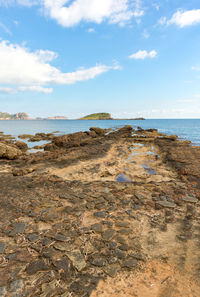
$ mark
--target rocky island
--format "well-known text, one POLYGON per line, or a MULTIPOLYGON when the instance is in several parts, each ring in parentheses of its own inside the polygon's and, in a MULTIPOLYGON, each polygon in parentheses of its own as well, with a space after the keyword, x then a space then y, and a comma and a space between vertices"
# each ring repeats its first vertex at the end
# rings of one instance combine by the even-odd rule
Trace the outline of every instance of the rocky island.
POLYGON ((14 114, 4 113, 5 112, 0 112, 0 120, 26 120, 30 119, 28 115, 27 114, 23 112, 14 114))
POLYGON ((82 120, 111 120, 112 118, 111 119, 111 114, 109 113, 96 113, 92 114, 85 116, 79 119, 82 120))
POLYGON ((15 140, 0 137, 0 256, 0 296, 23 296, 98 297, 122 296, 131 297, 199 297, 200 288, 200 147, 191 146, 190 142, 179 140, 175 135, 167 136, 154 129, 134 129, 131 125, 119 129, 107 130, 93 127, 89 131, 57 136, 50 134, 41 133, 31 137, 49 140, 37 153, 31 154, 15 140))

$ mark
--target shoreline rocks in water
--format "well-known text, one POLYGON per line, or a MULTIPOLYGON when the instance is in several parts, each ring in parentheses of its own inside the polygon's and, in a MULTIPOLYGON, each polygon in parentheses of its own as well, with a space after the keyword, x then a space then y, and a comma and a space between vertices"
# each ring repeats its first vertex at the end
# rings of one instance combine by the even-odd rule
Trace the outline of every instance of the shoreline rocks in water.
POLYGON ((48 138, 50 142, 44 146, 45 151, 32 154, 26 152, 23 143, 1 140, 0 145, 0 219, 0 296, 78 296, 104 297, 113 296, 162 297, 198 296, 200 289, 200 277, 199 273, 200 261, 200 148, 191 146, 185 141, 178 140, 176 136, 167 136, 154 129, 145 130, 141 129, 134 130, 131 125, 115 130, 110 129, 106 130, 94 127, 90 131, 58 136, 39 133, 30 137, 48 138), (119 175, 127 176, 129 180, 124 179, 117 181, 119 175))

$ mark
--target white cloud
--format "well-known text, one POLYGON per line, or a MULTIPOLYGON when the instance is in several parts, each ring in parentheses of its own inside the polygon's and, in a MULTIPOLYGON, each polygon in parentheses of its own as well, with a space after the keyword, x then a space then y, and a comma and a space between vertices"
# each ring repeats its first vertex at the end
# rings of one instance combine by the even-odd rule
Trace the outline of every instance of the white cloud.
POLYGON ((147 58, 151 58, 151 59, 156 57, 157 56, 157 52, 154 50, 153 50, 149 52, 148 52, 145 50, 139 50, 139 51, 129 56, 130 59, 141 59, 143 60, 147 58))
POLYGON ((192 70, 196 71, 200 71, 200 67, 196 66, 194 66, 193 65, 192 70))
POLYGON ((173 15, 171 19, 169 20, 168 21, 166 17, 162 17, 159 22, 159 23, 163 25, 164 24, 169 25, 174 24, 181 28, 188 26, 194 25, 200 23, 200 9, 194 9, 192 10, 186 10, 188 11, 179 10, 175 13, 173 15))
POLYGON ((150 36, 149 32, 145 29, 144 30, 142 34, 143 38, 148 39, 150 36))
POLYGON ((57 54, 51 51, 46 50, 39 50, 35 52, 29 51, 25 46, 12 44, 7 41, 0 41, 0 63, 1 67, 0 76, 0 84, 7 87, 13 86, 17 87, 17 91, 39 91, 45 93, 50 93, 52 90, 49 88, 44 88, 50 85, 64 85, 73 84, 77 82, 86 81, 92 79, 101 74, 107 72, 112 69, 119 69, 118 65, 113 66, 99 65, 89 68, 81 68, 73 72, 63 73, 57 68, 48 63, 57 57, 57 54))
POLYGON ((94 28, 90 28, 86 31, 89 33, 94 33, 95 31, 95 29, 94 28))
POLYGON ((23 87, 19 87, 18 90, 19 91, 27 91, 36 92, 40 92, 45 94, 49 94, 53 92, 53 88, 47 88, 40 86, 21 86, 23 87))
POLYGON ((16 92, 16 90, 12 88, 8 87, 1 87, 0 85, 0 93, 11 94, 17 93, 16 92))
POLYGON ((1 21, 0 23, 0 28, 2 28, 7 34, 12 35, 12 32, 6 27, 8 26, 5 26, 1 21))
POLYGON ((61 25, 64 27, 71 27, 76 25, 83 21, 86 22, 93 22, 99 24, 106 20, 110 23, 116 23, 123 24, 128 21, 133 17, 141 17, 144 13, 141 7, 141 0, 84 0, 71 0, 73 1, 65 0, 44 0, 43 2, 44 10, 45 14, 54 19, 61 25))

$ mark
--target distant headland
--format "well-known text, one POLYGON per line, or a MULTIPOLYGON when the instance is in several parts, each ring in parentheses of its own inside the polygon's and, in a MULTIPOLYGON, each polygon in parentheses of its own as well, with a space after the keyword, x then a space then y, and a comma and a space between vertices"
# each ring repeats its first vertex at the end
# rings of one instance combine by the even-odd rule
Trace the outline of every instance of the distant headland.
MULTIPOLYGON (((29 117, 25 112, 22 112, 14 114, 10 114, 6 112, 0 112, 0 120, 68 120, 69 118, 65 116, 53 116, 45 118, 39 117, 34 118, 34 119, 29 117)), ((146 119, 141 117, 139 118, 113 118, 110 113, 102 112, 100 113, 95 113, 87 115, 78 119, 79 120, 144 120, 146 119)))

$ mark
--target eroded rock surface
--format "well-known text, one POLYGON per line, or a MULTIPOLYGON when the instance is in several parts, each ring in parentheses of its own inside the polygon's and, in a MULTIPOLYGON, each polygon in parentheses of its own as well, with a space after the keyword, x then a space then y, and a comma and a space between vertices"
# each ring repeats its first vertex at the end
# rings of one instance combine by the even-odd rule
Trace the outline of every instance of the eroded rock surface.
MULTIPOLYGON (((0 159, 0 166, 0 285, 0 296, 24 296, 36 297, 56 296, 69 297, 79 296, 104 297, 112 296, 159 297, 199 297, 200 288, 200 148, 190 146, 189 143, 180 141, 174 136, 167 136, 159 133, 154 129, 134 131, 131 126, 111 131, 101 131, 95 128, 88 132, 84 132, 58 137, 52 136, 51 150, 34 154, 21 153, 16 160, 0 159), (128 180, 116 181, 120 174, 127 176, 128 180)), ((44 134, 37 137, 46 137, 44 134)))

